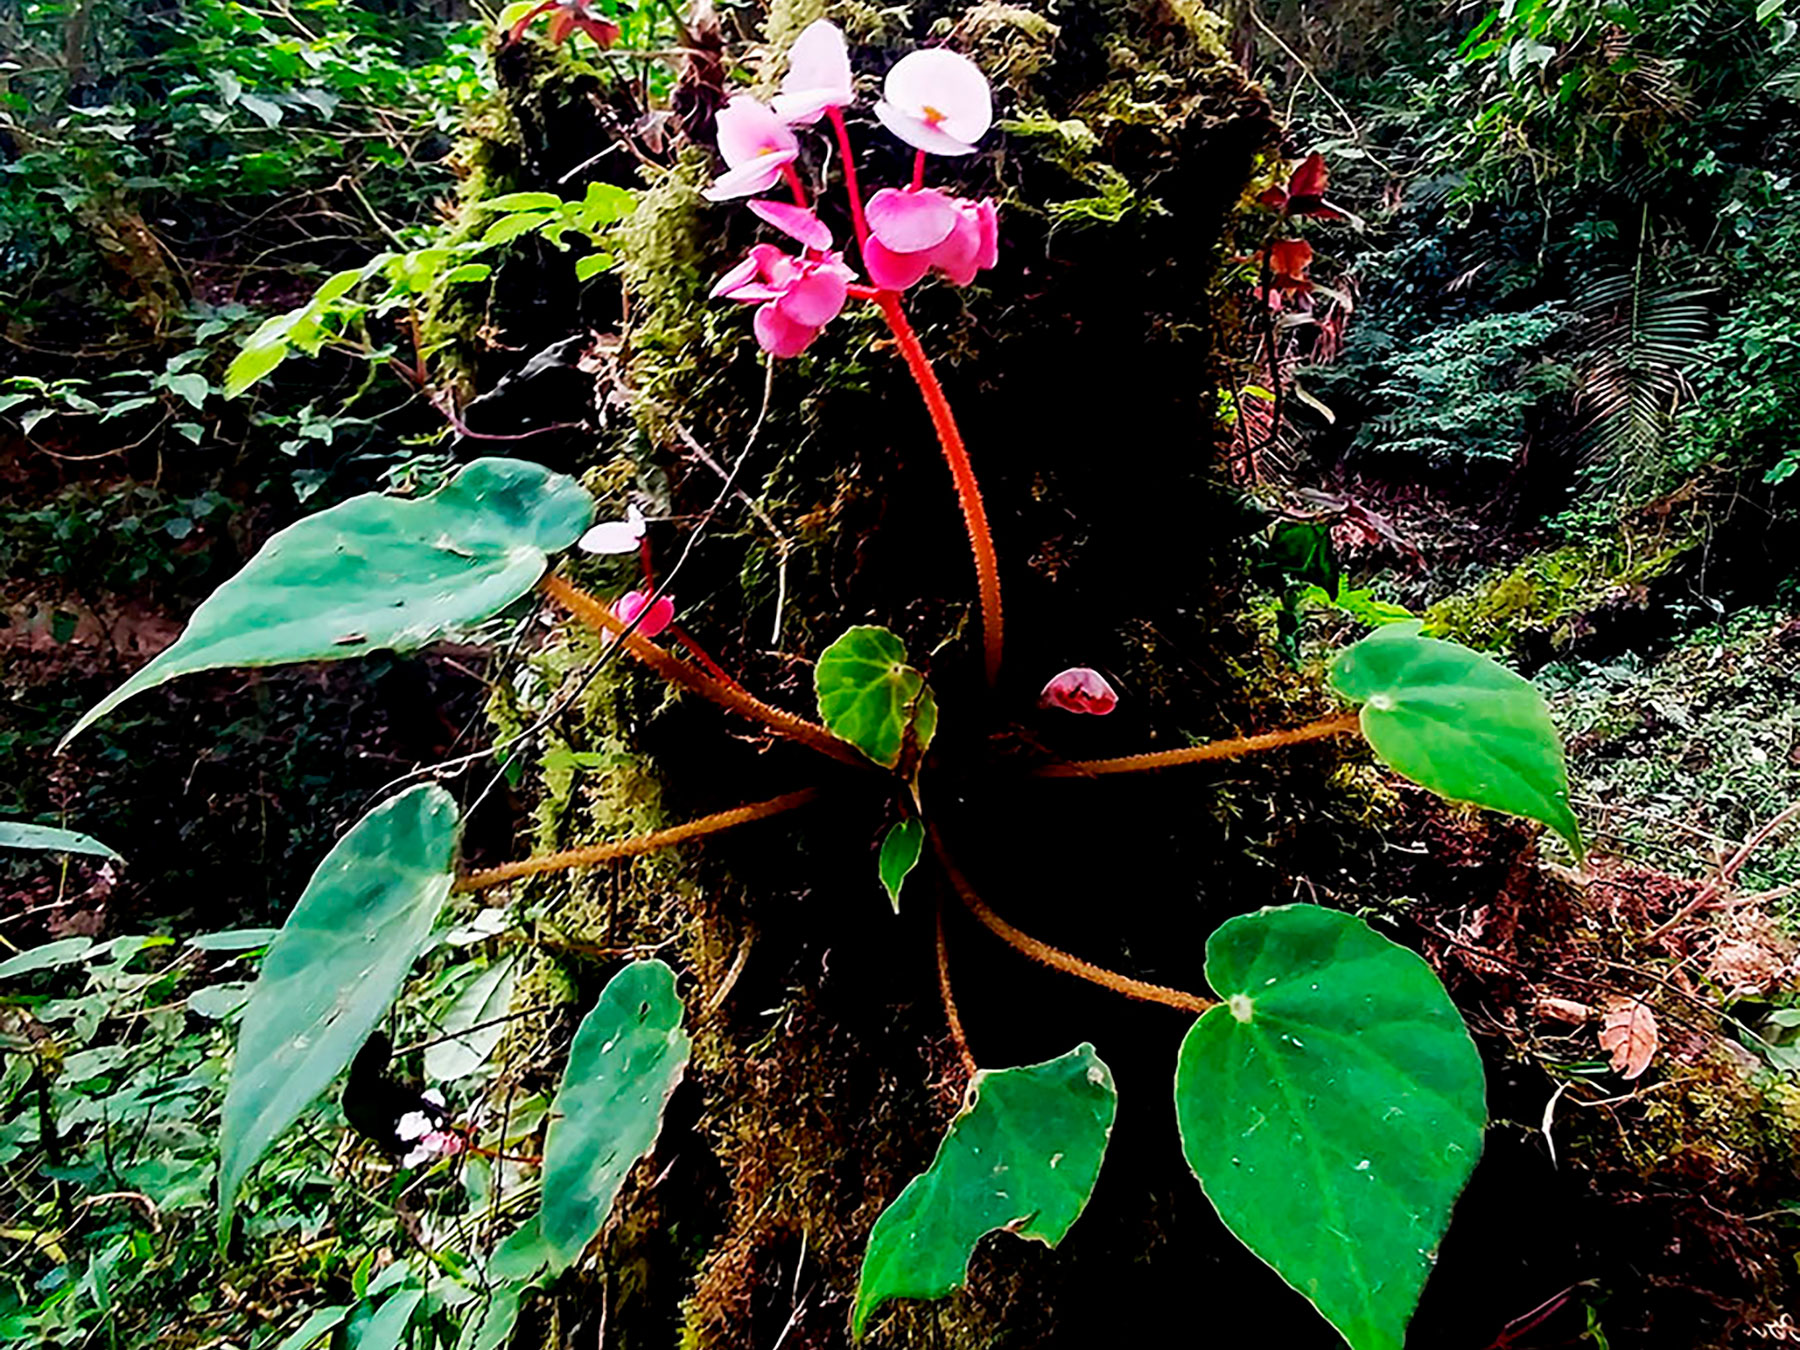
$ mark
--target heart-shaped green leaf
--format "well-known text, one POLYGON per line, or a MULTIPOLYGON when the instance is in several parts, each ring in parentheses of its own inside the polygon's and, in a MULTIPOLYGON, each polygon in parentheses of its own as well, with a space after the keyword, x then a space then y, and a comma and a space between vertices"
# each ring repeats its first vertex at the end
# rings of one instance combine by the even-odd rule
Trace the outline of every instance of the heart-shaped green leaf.
POLYGON ((602 1227, 629 1170, 655 1145, 667 1101, 682 1077, 689 1056, 690 1039, 681 1026, 683 1011, 672 969, 658 960, 629 964, 610 981, 578 1029, 552 1109, 545 1145, 540 1218, 542 1238, 553 1273, 572 1264, 602 1227))
POLYGON ((925 837, 924 824, 915 817, 895 824, 886 833, 879 851, 878 870, 895 912, 899 913, 902 884, 920 859, 925 837))
POLYGON ((936 730, 937 708, 931 692, 919 672, 907 664, 906 648, 892 632, 877 626, 853 627, 823 652, 814 671, 819 714, 829 730, 879 764, 890 769, 898 765, 910 737, 919 754, 927 748, 936 730))
POLYGON ((1314 906, 1291 905, 1232 919, 1208 940, 1206 977, 1223 1002, 1200 1017, 1181 1047, 1175 1087, 1178 1122, 1186 1158, 1227 1227, 1330 1320, 1355 1350, 1399 1350, 1454 1204, 1479 1157, 1487 1117, 1480 1058, 1455 1008, 1429 965, 1351 916, 1314 906))
POLYGON ((1109 1140, 1118 1100, 1110 1071, 1086 1042, 1067 1054, 1039 1065, 978 1073, 971 1084, 972 1102, 952 1122, 929 1169, 914 1179, 876 1220, 864 1258, 854 1314, 854 1333, 860 1338, 872 1313, 893 1298, 938 1298, 963 1285, 974 1246, 987 1233, 1004 1230, 1054 1246, 1065 1236, 1090 1199, 1109 1140))
POLYGON ((1331 666, 1330 682, 1339 693, 1363 704, 1360 716, 1362 731, 1379 758, 1402 775, 1443 796, 1543 822, 1563 837, 1579 857, 1582 850, 1578 824, 1569 804, 1567 771, 1562 744, 1540 692, 1529 682, 1488 657, 1455 643, 1422 637, 1416 622, 1385 625, 1339 655, 1331 666))
POLYGON ((475 460, 439 491, 417 500, 368 493, 304 519, 271 538, 249 563, 201 604, 180 638, 82 717, 61 744, 127 699, 180 675, 222 667, 249 667, 357 656, 384 649, 407 652, 468 629, 492 617, 530 590, 547 567, 547 554, 572 546, 592 519, 594 501, 575 480, 521 460, 475 460))
POLYGON ((410 969, 427 944, 437 916, 451 889, 460 815, 450 794, 435 785, 421 785, 387 800, 361 819, 324 858, 266 955, 244 1015, 220 1123, 220 1232, 228 1237, 234 1202, 243 1180, 268 1148, 345 1068, 390 1007, 410 969))

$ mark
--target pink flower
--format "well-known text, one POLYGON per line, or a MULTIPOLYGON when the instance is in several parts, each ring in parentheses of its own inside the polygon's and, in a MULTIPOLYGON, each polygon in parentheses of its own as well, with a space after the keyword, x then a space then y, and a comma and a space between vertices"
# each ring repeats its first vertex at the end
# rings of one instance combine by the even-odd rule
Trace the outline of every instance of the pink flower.
POLYGON ((821 328, 841 311, 855 273, 833 252, 816 259, 797 259, 768 244, 754 246, 747 258, 718 281, 712 292, 713 297, 760 304, 754 323, 756 338, 764 350, 778 357, 792 357, 805 350, 821 328))
POLYGON ((842 32, 828 20, 820 19, 809 25, 794 42, 789 52, 789 69, 772 103, 774 112, 784 121, 793 125, 808 125, 816 122, 826 108, 843 108, 855 100, 848 54, 842 32))
POLYGON ((988 130, 992 121, 992 98, 987 79, 968 57, 943 49, 926 49, 906 55, 889 70, 884 83, 884 98, 874 106, 878 118, 894 134, 917 149, 944 155, 965 155, 974 152, 974 145, 988 130))
POLYGON ((703 195, 712 202, 752 196, 774 185, 799 154, 799 144, 793 132, 773 111, 755 99, 742 94, 734 96, 716 118, 718 149, 728 168, 703 195))
POLYGON ((957 286, 969 285, 979 270, 991 269, 998 260, 996 205, 990 200, 975 202, 932 189, 884 189, 871 197, 866 214, 871 234, 864 250, 864 260, 874 284, 886 290, 905 290, 933 269, 957 286))
POLYGON ((674 608, 671 598, 662 595, 652 602, 648 593, 640 590, 633 590, 620 597, 612 606, 612 614, 623 623, 629 625, 636 622, 635 632, 647 638, 656 636, 668 628, 674 621, 674 608))
POLYGON ((1105 677, 1091 668, 1077 667, 1065 670, 1051 679, 1040 694, 1040 707, 1055 707, 1075 714, 1107 715, 1118 705, 1118 695, 1105 677))

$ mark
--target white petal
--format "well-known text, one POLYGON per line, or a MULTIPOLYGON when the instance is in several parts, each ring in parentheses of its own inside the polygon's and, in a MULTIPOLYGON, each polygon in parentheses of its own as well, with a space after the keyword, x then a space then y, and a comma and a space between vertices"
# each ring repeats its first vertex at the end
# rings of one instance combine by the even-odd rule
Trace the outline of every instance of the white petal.
POLYGON ((433 1123, 423 1112, 411 1112, 403 1115, 396 1126, 396 1135, 399 1139, 407 1141, 420 1139, 433 1129, 433 1123))
POLYGON ((914 148, 941 155, 966 155, 974 153, 974 147, 952 137, 885 101, 878 101, 874 109, 878 118, 889 131, 914 148))
POLYGON ((956 52, 938 48, 912 52, 890 69, 884 83, 885 99, 903 111, 942 130, 949 137, 970 146, 988 131, 992 121, 992 96, 987 80, 975 63, 956 52))
POLYGON ((591 528, 578 541, 577 547, 585 552, 602 555, 624 555, 636 551, 644 535, 644 528, 640 522, 620 521, 603 522, 591 528))

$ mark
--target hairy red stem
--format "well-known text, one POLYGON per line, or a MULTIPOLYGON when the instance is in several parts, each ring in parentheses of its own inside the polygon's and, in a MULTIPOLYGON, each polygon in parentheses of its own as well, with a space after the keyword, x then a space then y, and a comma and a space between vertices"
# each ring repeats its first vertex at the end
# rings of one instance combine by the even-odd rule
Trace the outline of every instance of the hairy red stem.
POLYGON ((924 399, 950 470, 965 520, 976 568, 985 644, 986 675, 990 685, 997 681, 1003 650, 1003 614, 997 559, 979 486, 948 401, 914 329, 906 317, 898 292, 883 290, 874 298, 893 334, 924 399))
POLYGON ((1191 763, 1234 758, 1262 751, 1359 731, 1360 721, 1357 713, 1345 713, 1291 729, 1205 743, 1173 750, 1111 759, 1054 763, 1041 766, 1034 771, 1037 777, 1087 777, 1110 774, 1147 771, 1191 763))
POLYGON ((470 892, 485 889, 523 877, 564 870, 653 852, 695 838, 716 833, 798 808, 816 799, 817 789, 808 789, 714 814, 670 828, 626 839, 514 862, 464 875, 454 885, 457 892, 470 892))

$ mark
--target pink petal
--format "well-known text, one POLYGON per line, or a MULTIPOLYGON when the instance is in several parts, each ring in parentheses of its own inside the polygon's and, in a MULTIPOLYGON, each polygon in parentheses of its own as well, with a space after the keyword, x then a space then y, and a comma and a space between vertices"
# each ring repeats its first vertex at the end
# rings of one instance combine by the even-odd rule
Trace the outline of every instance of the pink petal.
POLYGON ((1090 668, 1077 667, 1065 670, 1051 679, 1040 695, 1040 706, 1060 708, 1071 713, 1093 715, 1107 715, 1117 707, 1118 697, 1110 683, 1098 672, 1090 668))
POLYGON ((957 221, 956 201, 944 193, 933 189, 916 191, 889 189, 877 191, 868 202, 865 214, 871 231, 887 249, 897 253, 911 253, 932 248, 949 236, 957 221))
POLYGON ((988 81, 977 66, 961 54, 940 48, 916 51, 899 60, 887 73, 883 91, 885 101, 903 113, 969 148, 991 128, 992 99, 988 81))
POLYGON ((771 355, 781 358, 795 357, 803 352, 817 334, 818 329, 798 323, 783 315, 773 302, 757 309, 753 324, 754 332, 761 347, 771 355))
POLYGON ((928 252, 906 253, 894 253, 871 235, 863 249, 863 260, 871 279, 877 287, 887 290, 903 291, 921 279, 930 268, 930 256, 928 252))
POLYGON ((837 316, 846 300, 846 284, 841 276, 832 270, 814 268, 794 283, 780 300, 775 302, 783 317, 808 327, 819 328, 837 316))
POLYGON ((998 263, 998 229, 997 204, 991 199, 986 199, 975 206, 980 237, 977 261, 978 268, 985 270, 993 268, 998 263))
POLYGON ((846 47, 841 30, 822 18, 809 25, 794 42, 789 55, 789 69, 773 102, 773 111, 789 124, 812 124, 827 107, 844 107, 854 101, 852 76, 846 47))
POLYGON ((807 247, 822 251, 831 248, 832 238, 830 230, 811 210, 789 203, 759 200, 748 203, 750 210, 759 217, 807 247))
POLYGON ((786 151, 772 152, 732 168, 718 178, 702 195, 709 201, 722 201, 751 196, 768 189, 781 179, 783 167, 797 159, 799 151, 795 149, 786 151))
POLYGON ((719 113, 716 120, 718 150, 732 169, 774 153, 793 151, 798 154, 798 143, 793 133, 770 108, 750 96, 741 94, 733 97, 719 113))
POLYGON ((753 283, 759 274, 758 260, 754 253, 741 261, 720 278, 710 292, 710 298, 739 298, 733 293, 739 288, 753 283))
POLYGON ((929 253, 931 264, 956 286, 967 286, 974 278, 977 271, 981 240, 979 223, 971 204, 959 203, 955 225, 948 237, 929 253))
POLYGON ((877 117, 889 131, 914 148, 946 156, 974 154, 974 147, 946 134, 914 116, 885 101, 878 101, 874 109, 877 117))
POLYGON ((612 607, 613 614, 623 623, 630 624, 638 620, 641 613, 644 617, 637 623, 636 632, 644 637, 654 637, 669 627, 674 618, 674 609, 671 599, 666 596, 659 597, 651 604, 648 593, 638 590, 633 590, 620 597, 612 607))

